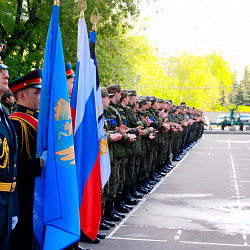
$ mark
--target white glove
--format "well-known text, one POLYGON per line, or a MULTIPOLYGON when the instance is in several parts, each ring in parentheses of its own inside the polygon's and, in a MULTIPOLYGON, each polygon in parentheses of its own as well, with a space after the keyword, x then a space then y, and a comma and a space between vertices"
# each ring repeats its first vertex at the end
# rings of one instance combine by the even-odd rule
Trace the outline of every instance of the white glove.
POLYGON ((18 221, 18 217, 17 216, 13 216, 15 217, 12 217, 12 231, 14 229, 18 221))
POLYGON ((42 156, 41 154, 40 158, 43 159, 44 163, 44 166, 46 166, 47 156, 47 150, 45 151, 43 151, 42 156))

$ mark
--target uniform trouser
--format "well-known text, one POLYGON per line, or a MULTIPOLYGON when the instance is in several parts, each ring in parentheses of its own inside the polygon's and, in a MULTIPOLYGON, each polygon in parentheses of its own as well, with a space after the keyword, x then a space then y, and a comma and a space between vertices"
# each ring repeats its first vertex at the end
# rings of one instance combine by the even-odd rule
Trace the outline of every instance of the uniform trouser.
POLYGON ((137 181, 141 181, 145 176, 144 177, 146 170, 146 164, 147 158, 146 160, 146 155, 140 155, 142 156, 137 156, 136 159, 136 165, 134 177, 134 184, 137 181))
POLYGON ((178 136, 176 136, 173 141, 173 156, 175 157, 179 154, 178 151, 179 144, 180 140, 180 137, 178 136))
POLYGON ((157 165, 161 165, 163 163, 164 149, 164 145, 165 144, 161 143, 157 145, 157 159, 156 163, 157 165))
POLYGON ((190 137, 191 132, 190 131, 187 135, 187 136, 186 142, 184 146, 186 149, 189 145, 190 137))
POLYGON ((0 250, 9 250, 10 248, 11 237, 11 233, 6 234, 0 235, 0 250))
POLYGON ((167 160, 170 159, 173 147, 173 140, 174 142, 173 138, 170 138, 169 141, 168 150, 167 151, 166 158, 167 160))
POLYGON ((155 169, 156 164, 157 160, 157 145, 156 145, 154 146, 153 147, 153 158, 151 167, 151 171, 155 169))
POLYGON ((109 191, 109 180, 108 180, 101 192, 101 202, 102 206, 104 206, 106 201, 108 197, 109 191))
POLYGON ((107 200, 111 200, 115 198, 117 190, 119 183, 119 171, 121 160, 121 158, 114 158, 112 163, 111 166, 111 172, 109 180, 109 189, 108 196, 107 200))
POLYGON ((151 168, 153 160, 153 150, 149 150, 151 151, 147 151, 146 158, 146 170, 144 176, 146 178, 150 177, 149 176, 149 172, 151 171, 151 168))
POLYGON ((122 158, 120 164, 119 172, 118 185, 117 192, 115 193, 120 194, 121 194, 124 184, 125 180, 126 173, 126 169, 128 164, 129 158, 122 158))
POLYGON ((136 157, 135 156, 131 156, 128 161, 126 167, 125 172, 126 170, 125 175, 125 179, 124 186, 125 188, 129 188, 133 185, 133 181, 135 168, 135 161, 136 157))

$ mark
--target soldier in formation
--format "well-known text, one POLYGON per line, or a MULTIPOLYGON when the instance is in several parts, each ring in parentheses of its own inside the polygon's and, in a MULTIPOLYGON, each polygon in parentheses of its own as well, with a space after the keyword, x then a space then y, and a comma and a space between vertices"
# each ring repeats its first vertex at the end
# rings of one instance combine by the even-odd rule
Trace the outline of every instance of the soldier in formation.
POLYGON ((105 88, 101 88, 104 111, 105 123, 107 133, 111 166, 111 174, 108 182, 102 192, 102 201, 103 217, 100 225, 100 229, 107 230, 115 225, 113 222, 121 220, 139 201, 144 195, 150 192, 155 184, 176 166, 171 161, 179 161, 184 157, 188 150, 194 146, 199 140, 203 134, 204 121, 202 112, 194 108, 186 107, 185 101, 179 105, 174 106, 171 100, 165 100, 151 96, 145 96, 137 97, 135 89, 121 89, 119 84, 113 84, 105 88))

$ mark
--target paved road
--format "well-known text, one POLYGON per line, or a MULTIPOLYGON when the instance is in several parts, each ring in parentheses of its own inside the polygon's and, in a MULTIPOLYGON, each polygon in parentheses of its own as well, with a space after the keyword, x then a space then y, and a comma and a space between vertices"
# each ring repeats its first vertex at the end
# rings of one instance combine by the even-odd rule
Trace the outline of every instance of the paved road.
POLYGON ((126 218, 112 230, 106 231, 108 237, 97 245, 80 243, 82 247, 100 250, 128 250, 141 249, 146 250, 177 249, 189 250, 212 249, 218 250, 225 249, 250 249, 250 135, 214 134, 205 134, 201 142, 194 147, 169 175, 165 177, 130 213, 126 218))

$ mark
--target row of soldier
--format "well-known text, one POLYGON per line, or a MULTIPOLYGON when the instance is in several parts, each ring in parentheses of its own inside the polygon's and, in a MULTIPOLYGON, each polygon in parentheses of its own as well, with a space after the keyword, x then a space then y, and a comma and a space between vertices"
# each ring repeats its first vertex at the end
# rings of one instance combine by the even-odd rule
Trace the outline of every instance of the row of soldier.
MULTIPOLYGON (((180 160, 185 153, 202 134, 202 115, 199 111, 182 106, 174 108, 171 102, 153 97, 145 97, 137 98, 134 90, 121 90, 119 85, 111 85, 106 89, 102 87, 102 96, 110 156, 111 166, 111 175, 109 181, 102 191, 102 199, 103 215, 100 225, 100 229, 108 229, 115 225, 112 221, 119 221, 125 217, 124 213, 128 213, 144 194, 150 192, 154 184, 175 166, 171 162, 171 154, 175 160, 180 160)), ((37 131, 41 84, 42 69, 38 69, 16 79, 8 84, 9 77, 7 67, 0 58, 0 97, 4 97, 0 109, 0 249, 39 249, 39 245, 33 234, 33 206, 35 177, 39 177, 47 157, 36 158, 37 131), (13 110, 14 96, 17 102, 15 113, 11 114, 13 110), (2 106, 8 107, 5 112, 2 106)), ((71 96, 74 79, 74 75, 70 62, 65 65, 69 94, 71 96)), ((81 240, 85 242, 97 243, 106 236, 100 233, 93 242, 81 232, 81 240)), ((81 249, 77 242, 69 249, 81 249)))
POLYGON ((171 100, 165 100, 151 96, 144 96, 137 98, 137 94, 135 90, 131 89, 127 90, 123 89, 118 84, 110 85, 107 88, 101 87, 102 98, 111 165, 111 174, 108 182, 102 191, 102 207, 103 215, 99 229, 106 230, 116 225, 112 221, 119 221, 137 204, 144 194, 149 193, 157 182, 175 167, 172 161, 180 161, 187 151, 197 143, 203 132, 204 120, 202 112, 192 108, 186 107, 185 101, 179 106, 174 106, 171 100))

